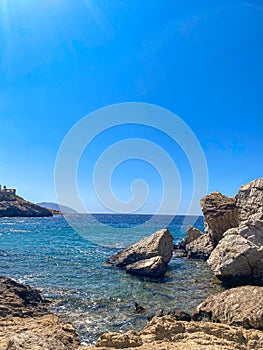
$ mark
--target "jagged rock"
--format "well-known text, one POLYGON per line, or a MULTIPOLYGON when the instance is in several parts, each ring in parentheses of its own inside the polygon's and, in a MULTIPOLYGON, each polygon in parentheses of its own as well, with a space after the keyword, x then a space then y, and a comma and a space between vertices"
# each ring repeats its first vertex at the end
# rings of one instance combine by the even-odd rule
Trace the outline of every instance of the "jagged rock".
POLYGON ((48 209, 44 208, 25 200, 22 198, 14 194, 1 192, 0 195, 0 217, 46 217, 53 216, 52 212, 48 209))
POLYGON ((191 350, 206 350, 210 349, 217 350, 227 350, 238 349, 242 350, 253 349, 263 349, 263 332, 256 330, 247 330, 242 328, 208 322, 194 322, 178 321, 170 315, 160 317, 154 317, 141 332, 130 331, 124 334, 116 333, 105 333, 99 339, 96 345, 97 349, 101 349, 106 347, 115 348, 132 348, 136 347, 140 349, 159 349, 182 350, 188 349, 191 350))
POLYGON ((224 237, 231 234, 237 234, 247 239, 260 247, 261 246, 263 246, 263 214, 253 214, 255 215, 251 215, 249 219, 241 222, 239 226, 240 227, 230 229, 228 230, 224 233, 224 237))
POLYGON ((193 318, 195 320, 200 320, 210 314, 210 321, 219 322, 236 326, 241 326, 248 329, 253 328, 263 330, 263 287, 249 285, 231 289, 215 295, 210 296, 197 307, 197 311, 193 318))
POLYGON ((239 217, 241 221, 249 219, 251 215, 258 213, 263 213, 263 179, 262 177, 260 178, 255 180, 249 183, 244 185, 240 188, 236 197, 237 201, 237 206, 239 209, 239 217))
POLYGON ((0 349, 5 350, 73 350, 78 348, 79 342, 75 329, 71 324, 67 324, 61 323, 58 317, 52 314, 43 316, 26 318, 16 317, 0 318, 0 349))
POLYGON ((180 243, 181 248, 185 248, 186 245, 189 244, 204 234, 198 229, 190 225, 188 228, 185 239, 180 243))
POLYGON ((105 333, 101 335, 96 346, 97 347, 111 347, 116 349, 117 348, 131 348, 141 346, 143 343, 141 338, 138 332, 131 330, 126 333, 122 334, 118 333, 105 333))
POLYGON ((0 276, 0 317, 13 316, 18 317, 22 317, 37 316, 46 314, 47 310, 46 306, 48 302, 47 300, 43 299, 39 292, 29 286, 21 284, 12 279, 5 277, 0 276))
POLYGON ((238 234, 245 238, 246 238, 250 241, 259 246, 263 246, 263 213, 259 213, 261 214, 256 214, 251 216, 248 220, 244 221, 243 220, 238 228, 238 234))
POLYGON ((164 275, 166 270, 166 265, 162 257, 161 256, 157 256, 155 257, 138 261, 136 262, 125 266, 126 273, 142 276, 158 278, 164 275))
POLYGON ((172 256, 173 252, 173 237, 167 229, 162 229, 149 236, 144 238, 135 244, 119 252, 108 259, 107 263, 114 266, 123 267, 141 260, 149 259, 154 257, 161 256, 165 264, 169 262, 172 256))
POLYGON ((181 321, 185 321, 190 322, 191 320, 191 315, 183 311, 177 309, 173 309, 171 310, 166 314, 169 315, 170 315, 176 319, 174 320, 181 321))
POLYGON ((203 234, 190 243, 185 246, 185 250, 188 258, 207 260, 209 257, 214 248, 213 242, 208 234, 203 234))
POLYGON ((46 307, 48 301, 43 299, 39 292, 29 286, 20 284, 12 279, 5 277, 0 277, 0 350, 39 350, 43 349, 50 350, 73 350, 79 348, 79 342, 78 337, 74 328, 71 324, 62 323, 58 317, 49 313, 46 307))
POLYGON ((239 225, 238 210, 235 199, 223 195, 219 192, 214 192, 201 199, 200 203, 204 215, 205 229, 206 233, 210 236, 215 246, 219 242, 222 237, 224 232, 233 227, 237 227, 239 225))
POLYGON ((208 263, 216 276, 216 277, 225 282, 240 283, 242 284, 247 282, 256 280, 261 283, 263 276, 263 248, 259 248, 258 246, 241 236, 234 234, 227 234, 219 243, 213 251, 208 259, 208 263))

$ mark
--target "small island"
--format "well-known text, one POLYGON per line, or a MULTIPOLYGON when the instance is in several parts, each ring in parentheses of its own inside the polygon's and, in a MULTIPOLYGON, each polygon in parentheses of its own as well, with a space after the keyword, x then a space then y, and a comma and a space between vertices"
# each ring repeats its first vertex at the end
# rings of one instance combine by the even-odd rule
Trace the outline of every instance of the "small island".
POLYGON ((52 210, 47 209, 33 203, 24 199, 16 194, 16 189, 12 188, 8 188, 5 186, 0 185, 0 217, 48 217, 53 216, 52 210))

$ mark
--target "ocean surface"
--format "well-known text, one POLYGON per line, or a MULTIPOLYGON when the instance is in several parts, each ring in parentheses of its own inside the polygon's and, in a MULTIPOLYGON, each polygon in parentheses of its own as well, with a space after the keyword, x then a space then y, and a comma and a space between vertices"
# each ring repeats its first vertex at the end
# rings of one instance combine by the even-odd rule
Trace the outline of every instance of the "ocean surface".
POLYGON ((42 294, 52 300, 51 310, 61 315, 64 320, 72 322, 76 328, 83 345, 94 344, 101 333, 108 331, 117 331, 124 332, 132 328, 139 329, 146 325, 147 317, 156 312, 161 306, 165 311, 175 307, 188 312, 192 312, 196 306, 208 296, 221 290, 220 286, 205 262, 174 256, 169 265, 169 269, 162 280, 156 280, 132 276, 117 268, 107 266, 104 261, 119 250, 160 229, 168 226, 174 238, 175 243, 184 238, 189 223, 203 230, 203 217, 178 216, 174 217, 160 216, 152 219, 150 215, 141 215, 81 214, 68 216, 68 221, 62 216, 56 216, 49 218, 0 218, 0 274, 11 277, 28 284, 41 290, 42 294), (145 308, 145 312, 139 315, 135 313, 134 302, 137 302, 145 308))

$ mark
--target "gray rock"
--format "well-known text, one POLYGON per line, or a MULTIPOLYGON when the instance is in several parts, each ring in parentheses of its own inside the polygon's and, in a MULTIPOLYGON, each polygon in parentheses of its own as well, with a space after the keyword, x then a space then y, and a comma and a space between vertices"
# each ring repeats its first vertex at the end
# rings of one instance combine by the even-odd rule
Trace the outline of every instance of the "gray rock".
POLYGON ((239 217, 241 221, 249 219, 251 215, 259 213, 263 213, 263 177, 255 180, 249 183, 244 185, 240 188, 236 197, 237 202, 237 206, 239 209, 239 217))
POLYGON ((196 239, 190 243, 185 246, 185 250, 188 258, 207 260, 209 257, 214 248, 213 242, 208 234, 202 234, 196 239))
POLYGON ((186 236, 184 240, 184 245, 187 246, 185 245, 189 244, 204 234, 198 229, 192 226, 188 226, 188 228, 186 236))
POLYGON ((208 259, 208 263, 216 276, 221 280, 226 282, 243 283, 247 282, 249 280, 256 280, 261 281, 263 277, 263 248, 261 248, 245 238, 236 234, 227 234, 219 243, 213 251, 208 259))
POLYGON ((161 257, 165 265, 169 262, 172 256, 173 252, 173 238, 168 229, 162 229, 149 236, 144 238, 138 242, 131 246, 119 252, 108 259, 107 263, 114 266, 123 267, 141 260, 149 259, 155 257, 161 257))
POLYGON ((242 287, 234 288, 209 297, 197 307, 197 311, 193 316, 193 320, 207 320, 206 316, 210 314, 210 321, 219 322, 235 326, 241 326, 245 328, 253 328, 263 330, 263 287, 255 286, 244 286, 242 287))
POLYGON ((224 233, 224 237, 228 235, 235 234, 239 235, 247 239, 256 245, 260 247, 263 246, 263 214, 254 214, 247 220, 241 222, 239 226, 240 227, 230 229, 228 230, 224 233))
POLYGON ((223 195, 219 192, 214 192, 201 199, 200 203, 204 215, 205 229, 206 233, 210 236, 215 246, 223 236, 224 232, 233 227, 237 227, 239 225, 238 210, 235 199, 223 195))
POLYGON ((166 270, 166 265, 164 261, 161 256, 158 256, 147 259, 138 261, 134 263, 127 265, 126 265, 125 269, 127 273, 136 275, 141 276, 158 278, 163 276, 165 274, 166 270))

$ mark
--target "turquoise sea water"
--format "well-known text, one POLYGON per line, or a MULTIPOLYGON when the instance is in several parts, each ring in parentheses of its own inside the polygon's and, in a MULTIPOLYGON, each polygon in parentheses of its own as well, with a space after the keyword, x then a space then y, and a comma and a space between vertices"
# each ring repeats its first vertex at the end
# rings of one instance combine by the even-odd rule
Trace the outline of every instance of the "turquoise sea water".
MULTIPOLYGON (((75 231, 68 223, 63 216, 56 216, 49 218, 0 218, 0 274, 15 278, 21 282, 26 283, 41 290, 44 296, 51 298, 51 310, 60 314, 65 320, 73 323, 76 327, 83 344, 93 344, 99 335, 106 331, 126 331, 132 328, 141 328, 146 324, 148 315, 154 313, 160 306, 166 310, 173 307, 192 312, 194 308, 210 294, 218 292, 221 288, 216 282, 210 270, 204 262, 191 260, 175 256, 171 261, 167 272, 163 280, 153 280, 132 276, 117 268, 110 267, 105 265, 105 260, 121 248, 131 244, 165 226, 168 217, 157 217, 153 222, 148 220, 152 217, 144 215, 117 215, 103 214, 92 216, 84 214, 69 217, 74 224, 75 231), (141 315, 134 314, 134 302, 141 304, 147 310, 141 315)), ((203 218, 176 216, 168 226, 176 242, 184 237, 189 223, 195 222, 196 227, 203 229, 203 218)))

